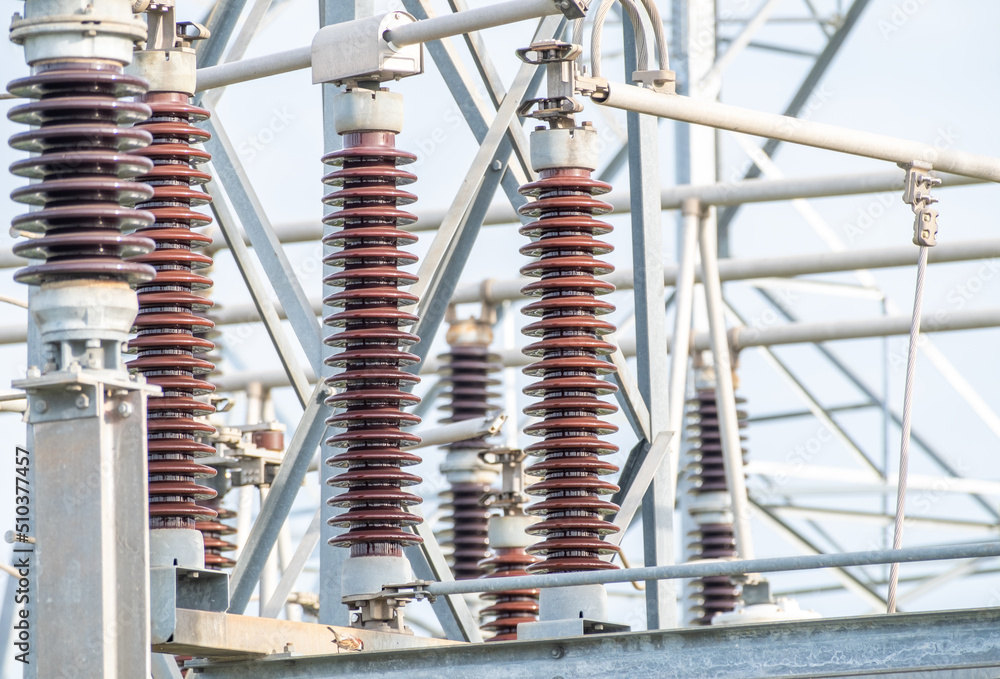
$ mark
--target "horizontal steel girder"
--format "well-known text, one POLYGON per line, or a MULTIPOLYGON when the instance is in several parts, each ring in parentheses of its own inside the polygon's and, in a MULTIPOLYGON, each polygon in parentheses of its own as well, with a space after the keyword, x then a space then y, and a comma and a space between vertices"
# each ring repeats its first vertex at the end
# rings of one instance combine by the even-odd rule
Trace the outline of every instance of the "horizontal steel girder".
POLYGON ((433 679, 440 677, 475 677, 479 679, 506 679, 513 676, 582 679, 616 677, 669 677, 673 679, 736 679, 849 677, 925 677, 982 678, 999 676, 1000 660, 1000 608, 959 611, 888 615, 738 626, 600 635, 539 641, 457 646, 374 653, 362 652, 275 661, 207 665, 202 668, 201 679, 315 679, 322 677, 433 679))

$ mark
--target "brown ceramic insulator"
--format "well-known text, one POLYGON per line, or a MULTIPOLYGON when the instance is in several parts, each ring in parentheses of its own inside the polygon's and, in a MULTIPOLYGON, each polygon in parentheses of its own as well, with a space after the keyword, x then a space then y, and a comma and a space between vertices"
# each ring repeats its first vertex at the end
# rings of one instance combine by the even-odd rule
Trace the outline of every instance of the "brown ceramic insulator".
MULTIPOLYGON (((692 424, 689 428, 689 437, 694 445, 692 452, 696 462, 696 466, 691 476, 692 492, 696 494, 709 493, 728 493, 725 471, 720 425, 714 390, 702 388, 689 403, 692 424)), ((691 585, 696 591, 698 616, 691 622, 695 625, 709 625, 716 614, 733 611, 739 599, 739 589, 727 575, 695 580, 691 585)), ((733 523, 713 523, 699 523, 694 541, 688 545, 694 559, 735 558, 737 553, 733 523)), ((740 429, 745 429, 747 415, 745 411, 737 410, 740 429)), ((737 397, 737 404, 745 403, 744 399, 737 397)))
POLYGON ((233 535, 237 532, 233 526, 221 522, 237 517, 237 512, 221 507, 217 498, 203 503, 218 513, 214 519, 201 520, 196 523, 196 527, 203 535, 205 555, 205 568, 213 570, 219 570, 233 568, 237 563, 226 554, 236 550, 237 545, 224 538, 233 535))
MULTIPOLYGON (((500 382, 489 376, 502 368, 485 344, 451 344, 449 353, 440 355, 439 359, 443 361, 442 384, 447 387, 447 401, 441 408, 449 414, 439 422, 447 423, 486 417, 497 409, 489 400, 498 395, 490 389, 500 382)), ((451 483, 449 489, 441 494, 444 501, 441 506, 447 513, 445 517, 453 526, 441 544, 451 553, 453 571, 455 579, 470 579, 480 577, 483 573, 478 563, 489 556, 488 543, 488 522, 490 513, 480 502, 484 494, 491 489, 488 485, 480 483, 451 483)), ((491 446, 483 437, 455 442, 446 447, 452 450, 486 450, 491 446)))
POLYGON ((482 498, 490 489, 489 484, 473 483, 452 483, 447 491, 441 494, 443 501, 440 508, 447 513, 444 520, 451 523, 451 527, 441 541, 441 545, 450 553, 452 570, 455 580, 479 578, 483 573, 479 565, 481 561, 489 556, 488 524, 490 513, 481 503, 482 498))
POLYGON ((215 346, 201 335, 214 326, 203 314, 213 305, 204 293, 213 283, 200 272, 212 265, 212 258, 196 251, 212 243, 211 238, 195 230, 210 223, 211 218, 193 209, 211 200, 198 186, 211 178, 197 166, 210 158, 207 153, 192 146, 208 139, 210 135, 192 124, 207 119, 208 111, 192 106, 187 96, 177 93, 151 93, 144 98, 153 115, 138 128, 152 136, 152 144, 140 152, 154 164, 143 178, 153 195, 139 206, 153 214, 156 221, 136 232, 155 241, 156 249, 133 260, 153 267, 157 273, 154 279, 137 287, 139 310, 134 326, 135 337, 128 346, 137 357, 128 363, 130 370, 144 375, 147 381, 162 388, 162 395, 147 399, 150 515, 150 528, 196 528, 196 523, 216 517, 216 510, 197 501, 213 499, 217 493, 197 481, 215 475, 215 470, 195 460, 216 454, 214 447, 202 441, 216 432, 213 426, 196 419, 214 412, 214 407, 196 398, 214 391, 214 386, 203 378, 215 366, 203 356, 215 346))
MULTIPOLYGON (((525 589, 484 593, 480 595, 481 599, 493 602, 479 613, 484 618, 493 618, 480 626, 484 631, 493 633, 488 642, 513 640, 517 639, 517 625, 523 623, 537 622, 539 609, 539 589, 525 589)), ((527 575, 531 565, 537 563, 539 559, 527 553, 521 548, 498 548, 494 557, 481 561, 480 566, 488 573, 484 577, 491 578, 520 576, 527 575)))
POLYGON ((350 548, 352 556, 400 556, 403 547, 421 543, 421 538, 403 529, 422 521, 404 508, 421 503, 421 498, 404 490, 422 480, 401 468, 420 463, 420 457, 403 449, 419 442, 419 437, 401 430, 419 423, 419 417, 402 411, 421 399, 404 390, 420 379, 400 369, 419 360, 403 348, 420 340, 404 329, 418 319, 400 308, 416 303, 417 297, 398 288, 417 282, 416 276, 398 268, 415 262, 418 257, 400 248, 418 240, 398 227, 417 221, 413 215, 399 208, 415 201, 417 197, 397 187, 414 182, 415 176, 398 167, 416 160, 414 155, 396 149, 394 133, 361 131, 343 135, 343 149, 323 157, 323 163, 339 167, 323 178, 325 184, 340 188, 323 199, 325 203, 341 209, 323 219, 325 224, 343 228, 322 242, 339 249, 323 261, 343 270, 324 279, 325 285, 342 289, 324 299, 324 304, 340 310, 324 318, 325 325, 339 329, 325 340, 328 345, 343 348, 325 363, 343 369, 324 383, 341 391, 325 401, 340 411, 325 422, 344 431, 326 440, 328 445, 347 449, 325 461, 329 466, 346 468, 326 483, 346 489, 329 502, 347 509, 330 523, 348 530, 330 541, 331 545, 350 548))
POLYGON ((71 63, 52 63, 28 77, 12 81, 7 88, 12 95, 35 100, 12 108, 7 115, 12 121, 36 127, 10 137, 12 148, 37 154, 11 164, 12 174, 40 181, 12 191, 12 200, 40 208, 12 219, 11 228, 33 236, 13 247, 16 254, 45 262, 18 270, 15 279, 28 285, 77 279, 122 281, 134 284, 152 279, 154 272, 150 266, 126 259, 153 249, 152 241, 131 231, 153 222, 153 215, 132 206, 151 197, 150 187, 133 179, 151 169, 151 162, 135 153, 151 142, 150 134, 131 125, 147 118, 151 111, 145 104, 124 100, 144 93, 147 84, 142 79, 124 74, 120 66, 82 60, 71 63))
POLYGON ((542 420, 527 427, 525 433, 545 439, 526 448, 525 452, 543 459, 525 470, 528 475, 542 477, 525 491, 544 499, 529 506, 528 513, 544 517, 528 531, 544 539, 526 550, 545 558, 527 569, 532 573, 565 572, 617 568, 599 557, 619 550, 602 538, 619 530, 605 518, 618 511, 618 506, 602 498, 617 491, 619 487, 600 478, 619 469, 601 458, 618 450, 600 437, 615 432, 618 428, 600 418, 618 409, 601 398, 617 389, 601 376, 614 372, 614 366, 602 357, 615 349, 601 338, 616 328, 599 317, 614 310, 613 305, 597 298, 614 290, 612 285, 596 277, 612 272, 615 267, 595 257, 613 251, 612 246, 595 238, 613 230, 610 225, 594 217, 611 212, 611 206, 593 197, 609 192, 610 185, 590 178, 590 171, 579 169, 558 169, 541 171, 539 180, 521 187, 521 193, 536 199, 519 209, 537 220, 519 229, 521 234, 538 240, 522 247, 520 253, 537 258, 520 272, 541 279, 522 288, 524 294, 541 298, 523 307, 524 314, 541 318, 525 327, 523 333, 539 339, 525 348, 523 353, 541 359, 524 369, 525 374, 540 378, 523 391, 527 395, 541 398, 523 411, 542 420))

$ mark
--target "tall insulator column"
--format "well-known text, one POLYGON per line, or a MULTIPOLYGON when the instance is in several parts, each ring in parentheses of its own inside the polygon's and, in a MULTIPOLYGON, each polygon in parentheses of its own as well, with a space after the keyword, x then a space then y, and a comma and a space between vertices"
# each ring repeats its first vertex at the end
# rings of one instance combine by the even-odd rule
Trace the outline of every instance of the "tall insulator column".
POLYGON ((136 356, 127 367, 162 389, 162 396, 149 398, 147 409, 150 541, 153 566, 178 564, 189 568, 204 568, 203 538, 195 523, 216 518, 217 511, 197 502, 214 499, 217 492, 200 481, 214 476, 217 471, 196 461, 215 454, 215 447, 202 440, 216 431, 204 418, 216 409, 202 397, 214 391, 214 386, 204 378, 215 366, 202 357, 215 346, 201 335, 214 327, 204 314, 213 305, 204 292, 213 284, 201 271, 213 265, 212 258, 197 251, 211 244, 211 238, 197 230, 212 222, 210 217, 193 209, 207 204, 211 198, 198 187, 212 178, 198 167, 211 159, 208 153, 194 146, 209 140, 210 134, 194 125, 208 118, 208 111, 190 104, 195 88, 195 57, 188 38, 179 34, 171 2, 150 7, 147 14, 150 36, 147 50, 137 51, 133 69, 148 76, 151 90, 142 98, 152 111, 151 117, 137 128, 152 135, 153 142, 141 153, 153 163, 153 169, 142 178, 154 194, 139 206, 155 215, 155 222, 136 231, 156 242, 156 250, 133 259, 156 269, 156 278, 137 287, 139 307, 129 348, 136 356))
MULTIPOLYGON (((451 443, 447 447, 447 456, 440 469, 449 483, 449 489, 441 494, 445 502, 441 505, 449 512, 444 519, 453 525, 441 545, 450 552, 455 579, 470 579, 480 577, 483 572, 478 563, 489 556, 488 524, 489 512, 482 502, 498 475, 497 470, 480 459, 479 453, 492 447, 483 437, 451 443)), ((490 391, 499 381, 489 376, 502 368, 488 348, 492 341, 492 329, 488 322, 474 319, 452 322, 447 334, 449 352, 438 357, 443 362, 442 381, 447 386, 448 403, 441 408, 450 414, 439 422, 450 423, 471 419, 482 419, 498 410, 489 399, 498 395, 490 391)))
MULTIPOLYGON (((490 494, 488 505, 491 510, 501 509, 501 514, 493 514, 489 519, 489 540, 493 556, 481 562, 480 566, 486 571, 486 579, 528 575, 527 569, 540 559, 524 551, 533 541, 526 531, 535 521, 523 511, 527 498, 523 492, 523 480, 522 463, 525 457, 521 450, 501 450, 484 452, 485 459, 500 466, 502 474, 501 491, 490 494)), ((522 589, 480 594, 480 598, 490 604, 479 612, 484 621, 480 626, 483 631, 492 634, 486 642, 516 640, 518 624, 538 622, 539 608, 539 589, 522 589)))
MULTIPOLYGON (((523 333, 538 340, 524 348, 524 354, 540 359, 523 370, 526 374, 540 379, 523 390, 526 395, 541 398, 523 411, 542 420, 525 428, 525 433, 545 439, 526 448, 527 454, 543 458, 525 472, 542 480, 528 487, 527 494, 543 498, 530 506, 527 513, 543 517, 528 532, 544 539, 527 550, 544 558, 527 569, 533 573, 554 573, 617 568, 600 557, 619 551, 602 538, 619 530, 605 518, 619 509, 605 498, 619 488, 601 477, 618 471, 618 467, 602 458, 619 450, 600 437, 617 431, 617 427, 600 418, 618 409, 600 397, 613 393, 617 388, 602 377, 616 370, 605 358, 615 347, 601 338, 616 328, 600 317, 613 311, 615 306, 598 298, 613 291, 615 287, 597 277, 612 272, 615 267, 597 258, 614 250, 611 245, 596 238, 612 231, 612 226, 595 218, 611 211, 611 206, 594 197, 608 192, 611 186, 590 177, 596 165, 597 134, 589 123, 581 127, 536 130, 531 137, 532 163, 540 179, 521 188, 521 193, 535 199, 521 208, 521 213, 537 219, 519 230, 522 235, 538 239, 520 249, 522 254, 537 258, 520 273, 540 279, 522 288, 524 295, 541 298, 523 307, 522 312, 540 319, 524 327, 523 333)), ((546 590, 541 596, 543 620, 573 618, 606 619, 606 593, 603 586, 587 586, 586 591, 546 590)))
MULTIPOLYGON (((694 559, 731 559, 737 556, 730 497, 725 475, 724 456, 714 389, 700 387, 689 404, 691 456, 691 470, 689 476, 694 497, 689 503, 689 510, 698 529, 688 547, 694 559)), ((740 587, 728 576, 717 576, 698 579, 692 582, 692 593, 689 608, 692 625, 710 625, 715 614, 733 611, 739 599, 740 587)), ((741 431, 746 427, 746 411, 738 410, 741 431)), ((744 399, 737 397, 737 404, 745 403, 744 399)))
POLYGON ((405 509, 422 501, 404 488, 420 483, 421 478, 402 469, 420 463, 420 457, 403 449, 419 442, 419 437, 402 429, 418 424, 421 418, 403 411, 421 400, 405 390, 420 381, 418 377, 401 369, 419 360, 404 349, 420 340, 404 328, 417 322, 417 316, 403 309, 419 300, 399 288, 416 282, 416 276, 399 268, 416 262, 418 257, 400 248, 418 240, 398 227, 416 222, 415 216, 399 208, 414 202, 416 197, 398 187, 415 182, 416 176, 400 168, 416 159, 413 155, 395 148, 395 135, 402 130, 402 97, 394 92, 359 89, 338 95, 335 102, 337 130, 343 137, 343 149, 323 157, 323 163, 339 168, 324 177, 324 183, 339 189, 323 198, 325 203, 342 209, 324 218, 324 223, 342 228, 323 242, 341 249, 323 261, 344 269, 324 279, 324 284, 341 290, 325 298, 324 304, 342 309, 324 319, 324 324, 337 329, 325 342, 342 350, 327 360, 327 364, 342 369, 325 383, 339 391, 325 401, 338 410, 326 423, 344 431, 328 439, 326 444, 347 449, 325 461, 328 465, 344 469, 326 483, 345 489, 329 503, 347 509, 330 523, 348 530, 329 541, 331 545, 351 549, 342 572, 342 592, 346 595, 379 592, 386 582, 407 582, 412 576, 402 548, 422 542, 420 538, 406 529, 422 521, 405 509))

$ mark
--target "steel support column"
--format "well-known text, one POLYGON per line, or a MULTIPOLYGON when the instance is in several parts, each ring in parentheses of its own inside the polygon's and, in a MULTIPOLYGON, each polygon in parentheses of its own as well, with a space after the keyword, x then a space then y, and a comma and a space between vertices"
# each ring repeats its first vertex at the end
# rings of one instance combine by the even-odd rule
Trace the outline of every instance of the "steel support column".
MULTIPOLYGON (((668 432, 668 358, 662 348, 666 342, 666 319, 664 305, 662 226, 659 195, 658 120, 650 116, 628 113, 627 119, 631 205, 635 324, 638 388, 649 412, 649 440, 654 442, 660 434, 668 432)), ((674 564, 674 494, 676 473, 667 458, 668 464, 659 464, 652 475, 642 503, 644 562, 647 566, 674 564)), ((669 581, 655 581, 645 583, 647 629, 676 627, 676 586, 669 581)), ((636 39, 631 21, 623 21, 626 79, 638 69, 636 57, 636 39)))

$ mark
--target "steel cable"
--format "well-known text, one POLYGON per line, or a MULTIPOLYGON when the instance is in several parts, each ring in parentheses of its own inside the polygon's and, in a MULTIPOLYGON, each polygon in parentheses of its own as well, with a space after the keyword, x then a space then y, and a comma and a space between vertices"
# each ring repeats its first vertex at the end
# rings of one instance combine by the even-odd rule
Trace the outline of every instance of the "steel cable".
MULTIPOLYGON (((912 405, 915 377, 917 350, 922 310, 924 283, 929 251, 929 247, 921 245, 918 261, 916 286, 912 320, 910 328, 903 410, 901 420, 901 441, 897 487, 897 501, 894 530, 893 549, 897 550, 901 548, 906 496, 909 448, 912 416, 912 405)), ((891 563, 887 599, 887 613, 894 613, 896 609, 896 599, 899 571, 899 563, 891 563)))

